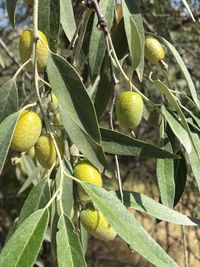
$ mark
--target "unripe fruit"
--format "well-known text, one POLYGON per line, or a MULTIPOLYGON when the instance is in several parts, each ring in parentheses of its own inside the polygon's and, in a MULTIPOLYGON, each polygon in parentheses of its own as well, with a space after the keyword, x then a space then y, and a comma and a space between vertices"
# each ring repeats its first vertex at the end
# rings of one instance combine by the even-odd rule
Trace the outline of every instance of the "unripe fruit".
POLYGON ((35 0, 24 0, 24 4, 27 6, 29 6, 33 7, 34 1, 35 0))
POLYGON ((56 95, 53 93, 51 93, 50 100, 48 103, 48 107, 51 112, 55 112, 58 108, 58 101, 56 95))
POLYGON ((35 144, 39 137, 41 133, 42 125, 42 123, 39 115, 34 112, 33 112, 26 110, 21 113, 21 114, 16 126, 12 139, 11 144, 11 148, 16 151, 20 151, 20 152, 29 150, 35 144))
MULTIPOLYGON (((28 30, 24 30, 21 36, 19 44, 19 52, 21 59, 22 63, 24 63, 30 58, 31 58, 33 50, 34 34, 34 33, 33 29, 26 29, 28 30)), ((39 36, 39 40, 37 42, 37 63, 38 71, 42 71, 46 67, 48 58, 48 50, 47 45, 48 47, 48 42, 45 35, 40 31, 38 31, 39 36)), ((30 62, 26 65, 26 69, 31 72, 33 71, 33 67, 32 62, 30 62)))
POLYGON ((53 121, 56 126, 62 126, 62 124, 61 117, 59 112, 57 112, 54 116, 54 120, 53 121))
MULTIPOLYGON (((57 154, 56 151, 53 141, 50 135, 48 134, 47 134, 40 136, 40 137, 36 143, 35 146, 35 151, 37 160, 38 160, 42 167, 47 168, 45 169, 50 169, 57 158, 57 154)), ((55 139, 61 155, 61 157, 63 153, 62 149, 62 146, 58 138, 56 136, 55 139)))
MULTIPOLYGON (((97 168, 93 165, 87 160, 82 160, 75 165, 74 170, 74 176, 78 179, 82 181, 88 182, 95 185, 102 187, 102 183, 103 184, 101 175, 97 168)), ((81 186, 78 185, 78 193, 79 197, 82 202, 86 202, 90 201, 90 198, 81 186)))
POLYGON ((133 92, 125 91, 118 96, 116 103, 116 113, 117 119, 120 125, 124 128, 129 129, 133 129, 138 126, 142 118, 144 106, 143 101, 141 97, 138 93, 133 92))
POLYGON ((160 60, 162 60, 163 59, 165 55, 164 50, 161 44, 157 39, 152 36, 147 36, 145 40, 145 57, 150 63, 154 64, 158 64, 160 60))
POLYGON ((35 150, 34 146, 32 147, 27 151, 27 155, 33 160, 35 160, 35 150))
POLYGON ((99 211, 93 208, 87 208, 87 209, 82 211, 80 215, 80 219, 82 224, 87 231, 92 235, 95 237, 104 241, 108 241, 113 240, 116 236, 117 234, 109 223, 99 211))

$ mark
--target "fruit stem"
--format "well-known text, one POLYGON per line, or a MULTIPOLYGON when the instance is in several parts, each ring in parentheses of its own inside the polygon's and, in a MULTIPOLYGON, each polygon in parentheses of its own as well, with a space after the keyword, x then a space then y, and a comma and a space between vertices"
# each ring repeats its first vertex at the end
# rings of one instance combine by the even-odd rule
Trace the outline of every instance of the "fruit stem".
POLYGON ((15 80, 19 74, 23 69, 31 60, 30 57, 26 62, 22 64, 16 72, 13 77, 13 80, 15 80))

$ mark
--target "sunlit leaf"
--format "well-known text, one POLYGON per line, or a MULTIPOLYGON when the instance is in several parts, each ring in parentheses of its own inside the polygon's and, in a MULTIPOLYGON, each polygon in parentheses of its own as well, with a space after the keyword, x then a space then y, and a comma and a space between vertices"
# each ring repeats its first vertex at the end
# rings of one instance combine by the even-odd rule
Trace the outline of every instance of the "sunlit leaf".
POLYGON ((15 232, 6 244, 1 253, 0 262, 0 266, 12 267, 33 266, 35 262, 40 248, 42 243, 45 231, 47 227, 48 221, 48 211, 43 209, 36 211, 27 218, 15 232))
POLYGON ((146 258, 148 261, 157 266, 178 266, 174 261, 155 241, 146 231, 142 226, 135 218, 126 208, 116 196, 113 192, 109 192, 104 189, 88 183, 82 182, 81 184, 92 199, 98 208, 109 222, 120 237, 128 243, 130 247, 146 258))
POLYGON ((80 241, 78 235, 75 231, 75 228, 73 224, 69 218, 65 215, 61 215, 58 222, 58 230, 56 238, 57 240, 57 246, 58 266, 61 267, 82 267, 86 267, 86 263, 84 257, 80 241))

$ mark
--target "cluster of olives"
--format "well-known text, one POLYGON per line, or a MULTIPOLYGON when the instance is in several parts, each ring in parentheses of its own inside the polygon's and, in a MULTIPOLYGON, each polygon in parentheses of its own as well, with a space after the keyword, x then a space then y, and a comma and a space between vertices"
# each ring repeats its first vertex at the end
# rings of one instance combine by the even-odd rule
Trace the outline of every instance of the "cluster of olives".
MULTIPOLYGON (((49 134, 41 134, 42 128, 42 122, 40 116, 36 113, 31 111, 25 110, 21 114, 16 126, 12 139, 11 144, 11 148, 16 151, 23 152, 27 152, 27 154, 31 156, 31 158, 35 157, 41 165, 43 167, 46 169, 50 169, 52 165, 56 162, 57 154, 52 140, 49 134)), ((77 190, 80 201, 87 207, 80 213, 80 218, 83 225, 89 233, 98 238, 106 241, 111 240, 116 236, 114 229, 112 228, 104 217, 97 209, 93 207, 90 202, 90 198, 80 185, 78 185, 78 190, 77 190), (86 204, 90 203, 89 205, 86 204)), ((100 173, 90 162, 86 160, 82 160, 75 165, 74 170, 74 175, 78 180, 89 182, 98 186, 102 186, 103 184, 102 178, 100 173)), ((62 156, 62 146, 59 139, 56 135, 55 138, 56 142, 62 156)), ((52 104, 50 101, 50 107, 52 104)))
MULTIPOLYGON (((42 134, 42 122, 40 116, 36 113, 25 109, 21 114, 18 121, 12 138, 11 147, 14 151, 25 152, 33 158, 35 157, 42 167, 49 170, 57 161, 57 154, 52 137, 49 133, 42 134)), ((89 196, 79 184, 77 188, 78 197, 84 208, 82 210, 80 214, 80 220, 87 231, 95 237, 105 241, 112 240, 116 237, 116 233, 112 227, 99 210, 94 207, 89 196)), ((120 126, 126 129, 131 130, 137 127, 140 123, 142 118, 144 106, 142 98, 138 93, 128 91, 124 91, 118 97, 116 103, 116 115, 120 126)), ((102 177, 97 168, 86 159, 84 159, 75 164, 74 169, 74 176, 81 181, 89 182, 97 186, 102 187, 103 183, 102 177)), ((158 64, 164 57, 164 51, 158 40, 151 36, 147 36, 145 43, 145 56, 148 61, 154 64, 158 64)), ((27 29, 22 32, 19 44, 19 51, 22 62, 25 63, 31 58, 33 49, 34 35, 33 29, 27 29)), ((49 50, 48 47, 48 42, 45 35, 39 30, 39 38, 36 51, 37 55, 37 66, 39 71, 44 70, 47 64, 49 50)), ((61 125, 60 115, 58 109, 58 101, 55 95, 51 92, 51 99, 48 103, 48 109, 54 116, 54 120, 55 124, 61 125)), ((53 135, 61 156, 63 155, 63 149, 61 140, 57 135, 53 135)), ((33 66, 31 60, 26 66, 27 70, 31 72, 33 71, 33 66)), ((117 11, 118 13, 119 21, 123 17, 121 5, 117 11)), ((33 0, 24 0, 24 3, 28 6, 33 6, 33 0)))

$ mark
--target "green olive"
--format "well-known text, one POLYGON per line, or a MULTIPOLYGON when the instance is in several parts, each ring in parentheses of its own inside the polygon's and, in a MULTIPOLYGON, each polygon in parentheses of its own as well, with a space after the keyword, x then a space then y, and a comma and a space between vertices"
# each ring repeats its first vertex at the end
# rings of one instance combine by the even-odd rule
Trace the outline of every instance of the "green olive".
POLYGON ((163 58, 164 60, 165 55, 164 50, 161 44, 157 39, 152 36, 147 36, 145 40, 145 57, 149 62, 153 64, 158 64, 163 58))
POLYGON ((133 92, 125 91, 118 96, 116 103, 116 114, 119 125, 126 129, 133 129, 138 126, 142 118, 144 105, 141 96, 137 93, 133 92))
POLYGON ((87 231, 92 235, 95 237, 104 241, 108 241, 113 240, 116 236, 117 235, 113 228, 100 212, 96 209, 92 208, 87 208, 87 209, 82 211, 80 215, 80 219, 82 224, 87 231))

